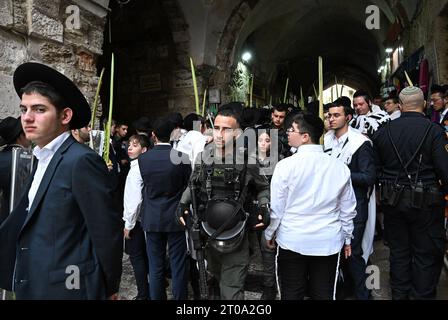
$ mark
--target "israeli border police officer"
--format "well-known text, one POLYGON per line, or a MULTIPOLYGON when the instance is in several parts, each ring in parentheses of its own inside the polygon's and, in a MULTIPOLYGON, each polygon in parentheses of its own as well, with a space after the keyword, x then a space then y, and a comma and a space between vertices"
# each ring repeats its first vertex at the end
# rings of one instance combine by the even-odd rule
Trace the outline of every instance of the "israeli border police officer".
POLYGON ((416 87, 407 87, 398 95, 402 106, 402 117, 386 124, 374 135, 373 140, 377 165, 381 205, 383 209, 385 229, 390 248, 390 281, 393 299, 435 299, 436 289, 442 268, 445 243, 444 216, 444 208, 445 204, 443 194, 447 194, 448 178, 448 142, 442 128, 438 125, 430 122, 424 115, 425 102, 422 90, 416 87))
MULTIPOLYGON (((261 176, 259 167, 255 161, 251 164, 244 152, 235 146, 240 130, 239 114, 230 108, 221 107, 214 122, 214 142, 208 145, 195 161, 195 166, 190 180, 195 186, 195 196, 206 249, 207 268, 219 283, 221 300, 244 300, 244 287, 249 261, 249 242, 246 230, 250 228, 253 230, 266 228, 269 223, 269 183, 261 176), (259 214, 252 217, 245 212, 243 208, 249 182, 253 182, 257 190, 257 198, 260 205, 259 214)), ((179 207, 178 220, 189 219, 187 214, 191 200, 191 191, 187 189, 183 194, 179 207)))

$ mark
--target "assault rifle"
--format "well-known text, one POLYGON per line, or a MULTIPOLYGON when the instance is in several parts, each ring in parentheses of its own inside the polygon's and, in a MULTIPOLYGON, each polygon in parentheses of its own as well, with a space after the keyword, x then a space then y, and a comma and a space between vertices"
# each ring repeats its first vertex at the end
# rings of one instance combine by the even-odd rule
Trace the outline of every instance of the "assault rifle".
POLYGON ((199 280, 200 296, 201 300, 208 300, 208 293, 207 276, 205 263, 204 252, 204 247, 201 239, 200 220, 197 209, 196 196, 196 187, 194 181, 190 181, 189 186, 191 194, 192 212, 192 225, 188 228, 188 232, 191 239, 193 243, 193 247, 196 252, 197 263, 199 272, 199 280))

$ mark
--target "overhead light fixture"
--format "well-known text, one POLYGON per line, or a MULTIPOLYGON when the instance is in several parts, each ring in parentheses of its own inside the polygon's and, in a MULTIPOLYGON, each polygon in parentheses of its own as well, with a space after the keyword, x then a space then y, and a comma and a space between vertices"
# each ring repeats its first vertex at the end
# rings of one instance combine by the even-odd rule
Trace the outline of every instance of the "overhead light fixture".
POLYGON ((250 61, 252 57, 252 54, 249 52, 247 51, 243 53, 242 58, 243 61, 246 62, 250 61))
POLYGON ((386 54, 387 53, 389 54, 393 52, 393 49, 391 48, 387 48, 386 50, 386 54))
POLYGON ((386 62, 390 62, 392 60, 390 58, 386 58, 386 62))

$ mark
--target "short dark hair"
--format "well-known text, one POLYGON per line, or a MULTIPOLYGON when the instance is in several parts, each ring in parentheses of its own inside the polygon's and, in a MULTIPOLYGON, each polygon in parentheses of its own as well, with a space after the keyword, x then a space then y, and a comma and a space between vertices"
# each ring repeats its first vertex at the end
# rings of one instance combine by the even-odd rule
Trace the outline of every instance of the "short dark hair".
POLYGON ((243 104, 240 102, 232 102, 222 105, 218 108, 218 112, 219 112, 226 109, 230 109, 232 110, 240 116, 243 110, 243 104))
POLYGON ((352 107, 350 106, 344 105, 346 104, 341 103, 341 101, 336 100, 329 108, 329 109, 333 107, 343 107, 344 114, 345 116, 349 115, 353 116, 354 115, 354 111, 352 107))
POLYGON ((148 148, 150 145, 150 141, 148 136, 141 134, 133 134, 129 139, 129 141, 130 143, 135 140, 140 144, 142 148, 148 148))
POLYGON ((62 95, 57 92, 55 88, 48 84, 40 81, 32 81, 20 90, 20 96, 26 94, 37 93, 45 97, 49 100, 51 104, 55 106, 58 112, 61 112, 64 108, 69 107, 66 102, 62 95))
POLYGON ((448 84, 444 84, 443 86, 442 84, 442 88, 444 92, 443 97, 444 98, 448 98, 448 84))
POLYGON ((312 143, 317 144, 319 143, 319 140, 322 135, 324 131, 324 124, 322 120, 318 117, 311 114, 299 114, 293 118, 293 123, 296 123, 299 128, 301 132, 307 132, 310 136, 312 143))
POLYGON ((336 103, 326 103, 328 104, 324 104, 323 109, 324 113, 329 111, 329 109, 337 105, 334 104, 336 103))
POLYGON ((172 132, 176 127, 175 123, 171 121, 169 117, 164 117, 157 119, 154 124, 153 132, 154 134, 160 142, 167 143, 170 141, 170 137, 172 132))
POLYGON ((174 112, 176 113, 172 113, 168 114, 167 118, 172 122, 174 123, 176 127, 182 128, 183 126, 183 120, 184 122, 182 115, 178 112, 174 112))
POLYGON ((371 103, 371 98, 367 91, 363 90, 358 90, 354 93, 353 98, 354 99, 359 97, 363 97, 366 102, 370 105, 371 103))
POLYGON ((339 105, 347 106, 352 108, 352 102, 350 98, 346 96, 341 96, 333 102, 339 105))
POLYGON ((388 100, 393 100, 393 101, 394 104, 398 104, 400 102, 398 96, 394 95, 395 96, 389 96, 383 99, 383 102, 386 102, 388 100))
POLYGON ((184 129, 188 131, 192 131, 194 126, 194 122, 196 121, 200 121, 202 126, 204 123, 205 125, 205 119, 201 116, 200 116, 195 113, 189 113, 183 120, 183 125, 184 129))
POLYGON ((130 126, 127 124, 129 123, 122 120, 118 120, 116 121, 115 122, 116 128, 118 128, 124 125, 126 126, 130 126))
POLYGON ((234 109, 228 108, 223 108, 219 111, 218 111, 217 115, 215 118, 215 120, 217 116, 230 117, 234 118, 236 121, 239 128, 241 127, 241 118, 240 113, 236 112, 234 109))
POLYGON ((279 103, 281 104, 274 105, 272 109, 272 114, 275 111, 282 112, 286 112, 287 114, 288 110, 288 104, 283 103, 279 103))

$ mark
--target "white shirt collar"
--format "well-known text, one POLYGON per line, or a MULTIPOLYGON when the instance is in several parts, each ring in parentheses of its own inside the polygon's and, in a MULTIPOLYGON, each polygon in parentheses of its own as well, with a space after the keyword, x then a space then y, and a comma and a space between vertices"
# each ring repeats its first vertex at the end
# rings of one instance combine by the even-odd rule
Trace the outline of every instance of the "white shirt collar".
POLYGON ((161 142, 154 144, 157 146, 166 145, 171 146, 171 144, 170 143, 166 143, 161 142))
POLYGON ((58 150, 65 140, 69 137, 70 133, 71 132, 67 131, 58 136, 49 143, 42 148, 41 149, 38 145, 34 148, 33 153, 38 160, 44 159, 49 157, 50 156, 54 155, 54 153, 58 150))
POLYGON ((321 145, 312 144, 309 144, 305 145, 301 145, 298 149, 296 154, 307 152, 322 152, 323 154, 323 146, 321 145))
POLYGON ((443 109, 445 110, 440 114, 440 123, 442 123, 443 119, 447 113, 448 112, 448 108, 443 109))
POLYGON ((335 143, 339 144, 343 142, 347 139, 349 130, 346 130, 348 131, 341 136, 342 137, 337 138, 334 131, 333 132, 332 138, 334 143, 335 143))
POLYGON ((138 158, 134 158, 136 159, 133 159, 130 161, 130 165, 131 167, 138 166, 138 158))

